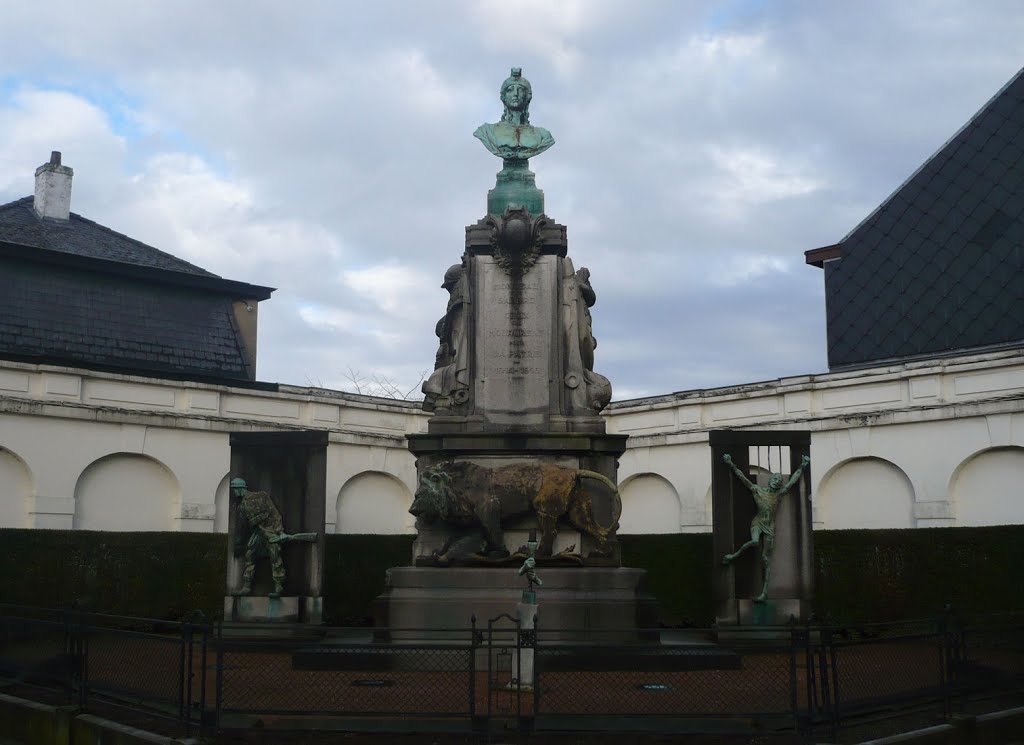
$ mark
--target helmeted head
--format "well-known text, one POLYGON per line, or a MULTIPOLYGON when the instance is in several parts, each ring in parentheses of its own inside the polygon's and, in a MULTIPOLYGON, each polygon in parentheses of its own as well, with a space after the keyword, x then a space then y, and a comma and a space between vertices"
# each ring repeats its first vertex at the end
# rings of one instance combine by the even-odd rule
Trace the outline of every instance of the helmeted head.
POLYGON ((464 272, 463 266, 460 264, 454 264, 445 273, 442 288, 450 290, 452 288, 459 282, 464 272))
POLYGON ((517 112, 521 124, 529 124, 529 118, 528 108, 532 98, 532 87, 528 80, 522 77, 521 68, 511 68, 511 74, 502 84, 500 90, 500 97, 505 108, 501 121, 513 121, 513 112, 517 112))
POLYGON ((240 497, 244 497, 247 492, 247 484, 244 479, 235 477, 237 478, 232 479, 230 483, 230 489, 233 496, 240 497))

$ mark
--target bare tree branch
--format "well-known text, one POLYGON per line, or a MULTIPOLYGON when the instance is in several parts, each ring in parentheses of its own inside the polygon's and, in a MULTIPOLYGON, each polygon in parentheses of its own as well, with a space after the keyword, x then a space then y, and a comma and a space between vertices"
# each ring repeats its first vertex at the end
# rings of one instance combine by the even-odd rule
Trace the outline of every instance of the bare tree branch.
POLYGON ((341 388, 358 394, 398 400, 413 401, 423 399, 419 389, 428 371, 421 371, 417 382, 410 388, 406 390, 390 377, 377 373, 373 373, 368 376, 350 366, 342 375, 347 382, 341 388))

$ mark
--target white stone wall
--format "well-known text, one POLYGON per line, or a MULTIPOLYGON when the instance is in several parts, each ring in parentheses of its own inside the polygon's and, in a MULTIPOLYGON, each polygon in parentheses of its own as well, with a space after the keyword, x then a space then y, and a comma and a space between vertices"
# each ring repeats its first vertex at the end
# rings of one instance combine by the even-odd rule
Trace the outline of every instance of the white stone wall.
MULTIPOLYGON (((818 528, 907 527, 1024 523, 1024 352, 1002 352, 849 372, 797 377, 730 388, 684 392, 614 404, 607 410, 608 430, 632 435, 619 469, 623 502, 622 533, 702 532, 711 527, 709 430, 729 428, 811 430, 813 520, 818 528)), ((408 509, 415 486, 415 462, 406 449, 404 434, 424 431, 427 417, 413 404, 285 385, 275 393, 0 361, 0 527, 226 531, 229 432, 318 428, 329 430, 326 509, 328 533, 410 533, 413 529, 408 509)))
POLYGON ((91 372, 75 369, 0 362, 0 527, 126 530, 227 531, 229 432, 316 428, 329 429, 326 511, 328 532, 412 532, 412 520, 405 517, 415 486, 414 460, 405 448, 405 433, 423 430, 426 418, 417 405, 293 387, 271 392, 91 372))
POLYGON ((1024 355, 1017 351, 925 361, 850 372, 797 377, 731 388, 691 391, 610 405, 608 430, 632 435, 619 472, 624 504, 621 533, 686 531, 709 531, 711 467, 707 433, 714 429, 798 429, 811 431, 813 517, 816 528, 917 527, 1024 523, 1024 355), (666 499, 631 500, 630 484, 650 483, 650 475, 660 476, 659 493, 677 493, 678 508, 666 499), (632 500, 646 512, 641 516, 630 514, 632 500))

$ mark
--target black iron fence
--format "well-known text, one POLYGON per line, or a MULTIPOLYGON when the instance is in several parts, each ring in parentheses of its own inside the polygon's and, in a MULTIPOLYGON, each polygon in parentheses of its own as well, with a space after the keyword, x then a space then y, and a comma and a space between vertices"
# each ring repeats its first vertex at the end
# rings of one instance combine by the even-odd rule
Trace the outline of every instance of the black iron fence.
POLYGON ((750 630, 710 629, 661 629, 608 632, 523 626, 509 615, 445 631, 210 624, 199 616, 178 622, 0 605, 0 672, 6 692, 72 704, 85 711, 128 711, 132 722, 153 721, 169 734, 204 734, 261 725, 278 729, 403 730, 425 729, 456 732, 605 730, 663 732, 775 732, 834 737, 846 727, 915 710, 937 719, 958 712, 967 701, 993 695, 1024 700, 1024 616, 987 617, 965 624, 948 612, 933 620, 856 626, 798 625, 750 630))
POLYGON ((73 705, 84 711, 131 711, 133 719, 157 720, 163 730, 189 735, 214 728, 216 720, 215 709, 208 704, 207 685, 212 681, 206 670, 212 668, 214 629, 199 613, 184 623, 94 613, 71 607, 62 611, 0 604, 0 672, 7 692, 36 692, 46 700, 73 705))

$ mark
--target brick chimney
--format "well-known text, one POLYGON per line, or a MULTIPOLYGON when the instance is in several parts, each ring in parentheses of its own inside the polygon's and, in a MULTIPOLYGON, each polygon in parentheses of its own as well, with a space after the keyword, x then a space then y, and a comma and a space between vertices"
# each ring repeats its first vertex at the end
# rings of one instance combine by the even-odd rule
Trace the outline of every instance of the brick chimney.
POLYGON ((34 208, 39 217, 61 220, 69 220, 73 168, 61 166, 61 151, 52 151, 50 161, 36 169, 35 176, 34 208))

